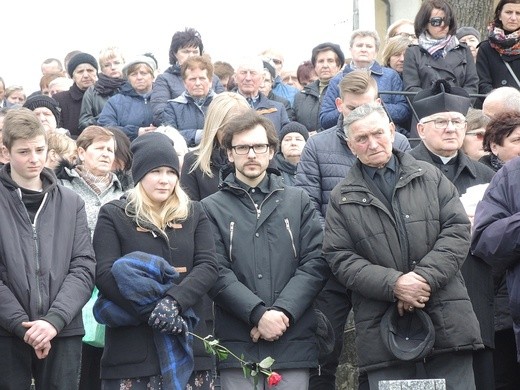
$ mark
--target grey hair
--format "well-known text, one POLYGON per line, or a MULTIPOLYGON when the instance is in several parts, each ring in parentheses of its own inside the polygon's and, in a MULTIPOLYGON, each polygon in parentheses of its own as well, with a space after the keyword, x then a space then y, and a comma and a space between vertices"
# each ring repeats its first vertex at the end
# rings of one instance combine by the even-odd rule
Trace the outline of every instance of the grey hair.
POLYGON ((352 124, 357 121, 363 119, 373 113, 376 112, 382 117, 389 121, 388 115, 382 105, 378 103, 368 103, 360 106, 350 112, 348 116, 344 118, 343 123, 344 130, 348 139, 349 132, 352 124))
POLYGON ((520 91, 514 87, 510 87, 504 86, 505 87, 500 87, 493 90, 488 94, 484 100, 484 105, 486 100, 489 102, 493 102, 500 103, 503 107, 503 111, 513 111, 520 112, 520 91))
POLYGON ((360 37, 371 37, 374 39, 375 43, 376 51, 378 52, 380 48, 380 43, 381 43, 379 35, 377 31, 375 30, 362 30, 358 29, 353 31, 350 40, 350 48, 352 48, 354 43, 355 38, 360 37))

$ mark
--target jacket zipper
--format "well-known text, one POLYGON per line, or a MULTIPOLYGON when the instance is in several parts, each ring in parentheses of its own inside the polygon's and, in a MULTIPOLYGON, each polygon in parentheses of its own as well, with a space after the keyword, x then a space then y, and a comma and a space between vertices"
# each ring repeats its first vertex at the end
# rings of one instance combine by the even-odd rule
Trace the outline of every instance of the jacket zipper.
POLYGON ((26 214, 28 220, 31 226, 32 230, 32 237, 34 245, 35 253, 35 266, 36 276, 35 274, 38 296, 37 294, 38 306, 38 313, 43 315, 43 309, 42 296, 40 287, 40 273, 41 267, 38 241, 37 226, 36 228, 38 217, 45 204, 48 195, 49 194, 45 193, 41 204, 35 215, 34 223, 31 222, 29 214, 22 200, 21 190, 19 194, 21 202, 26 214))
POLYGON ((250 197, 254 204, 257 211, 257 219, 260 219, 261 209, 263 205, 275 192, 280 191, 282 190, 280 189, 275 189, 267 195, 261 203, 259 207, 256 207, 256 205, 251 197, 250 197))
POLYGON ((297 256, 296 249, 295 247, 293 235, 290 226, 289 220, 290 219, 286 218, 283 220, 285 221, 285 225, 290 237, 294 255, 295 259, 297 256))
POLYGON ((229 253, 229 258, 231 262, 233 261, 232 256, 233 239, 234 229, 235 222, 231 221, 233 222, 230 222, 230 236, 229 253))

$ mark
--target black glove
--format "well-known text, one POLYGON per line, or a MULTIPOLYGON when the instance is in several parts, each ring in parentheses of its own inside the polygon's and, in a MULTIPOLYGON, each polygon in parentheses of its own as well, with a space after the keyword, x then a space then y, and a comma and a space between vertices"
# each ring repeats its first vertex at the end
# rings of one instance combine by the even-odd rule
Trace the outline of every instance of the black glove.
POLYGON ((165 297, 159 301, 150 315, 148 322, 150 326, 162 332, 177 334, 183 332, 185 324, 187 330, 187 325, 184 319, 179 315, 180 309, 177 301, 170 297, 165 297))

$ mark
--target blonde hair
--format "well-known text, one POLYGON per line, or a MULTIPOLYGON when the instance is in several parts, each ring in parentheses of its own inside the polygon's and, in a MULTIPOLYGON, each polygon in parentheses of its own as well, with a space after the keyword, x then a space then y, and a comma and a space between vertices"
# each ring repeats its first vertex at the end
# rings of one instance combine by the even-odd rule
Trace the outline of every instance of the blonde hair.
POLYGON ((203 173, 209 177, 214 177, 211 168, 211 156, 214 148, 220 145, 217 138, 218 131, 223 129, 229 122, 234 117, 250 109, 248 102, 242 95, 234 92, 223 92, 214 97, 208 108, 205 119, 201 141, 197 149, 195 150, 196 160, 189 170, 190 173, 199 168, 203 173))
POLYGON ((76 142, 71 138, 68 135, 54 131, 49 131, 47 135, 48 150, 54 150, 59 156, 63 156, 65 154, 69 151, 76 152, 77 148, 76 142))
POLYGON ((115 46, 109 46, 111 47, 107 47, 100 50, 98 58, 98 61, 101 67, 103 67, 103 63, 111 59, 120 57, 123 62, 123 64, 121 64, 121 68, 124 64, 125 60, 122 52, 120 48, 115 46))
POLYGON ((382 56, 382 61, 384 66, 390 67, 390 60, 392 56, 405 52, 408 47, 411 43, 410 39, 399 36, 394 36, 387 41, 383 49, 382 56))
POLYGON ((182 222, 188 218, 190 209, 190 200, 188 196, 182 189, 178 181, 171 196, 167 199, 159 210, 153 207, 152 201, 146 193, 140 180, 135 187, 129 190, 128 195, 128 202, 125 208, 126 215, 133 219, 139 227, 146 228, 143 224, 150 223, 160 230, 166 235, 165 229, 175 223, 182 222))

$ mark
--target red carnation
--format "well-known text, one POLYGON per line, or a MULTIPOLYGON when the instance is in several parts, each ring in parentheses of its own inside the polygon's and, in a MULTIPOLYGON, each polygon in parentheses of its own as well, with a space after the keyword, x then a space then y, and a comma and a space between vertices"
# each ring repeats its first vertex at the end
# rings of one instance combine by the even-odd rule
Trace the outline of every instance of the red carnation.
POLYGON ((271 387, 275 386, 282 380, 282 376, 276 372, 272 372, 268 377, 268 383, 269 387, 271 387))

